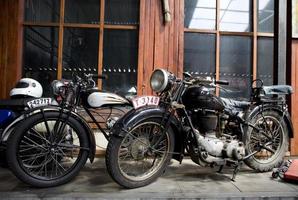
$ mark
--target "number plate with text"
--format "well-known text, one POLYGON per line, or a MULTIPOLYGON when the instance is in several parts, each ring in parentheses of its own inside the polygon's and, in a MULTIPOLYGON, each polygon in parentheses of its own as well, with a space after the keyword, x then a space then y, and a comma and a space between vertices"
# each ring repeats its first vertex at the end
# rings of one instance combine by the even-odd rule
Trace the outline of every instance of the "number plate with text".
POLYGON ((147 105, 151 106, 152 105, 157 106, 159 103, 160 98, 156 96, 139 96, 141 97, 137 97, 132 100, 134 108, 137 109, 141 107, 147 106, 147 105))
POLYGON ((50 105, 52 103, 52 99, 50 98, 38 98, 40 99, 35 99, 31 101, 27 102, 27 104, 29 107, 30 108, 34 108, 43 106, 48 105, 50 105))

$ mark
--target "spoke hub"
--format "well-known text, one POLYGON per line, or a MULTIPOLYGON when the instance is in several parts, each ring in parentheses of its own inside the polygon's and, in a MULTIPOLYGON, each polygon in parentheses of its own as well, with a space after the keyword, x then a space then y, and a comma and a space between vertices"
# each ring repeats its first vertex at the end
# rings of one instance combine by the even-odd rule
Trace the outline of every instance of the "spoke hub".
POLYGON ((133 141, 131 145, 130 151, 132 156, 135 160, 141 160, 145 158, 146 152, 148 152, 150 145, 150 143, 148 139, 144 137, 141 137, 136 140, 133 141))

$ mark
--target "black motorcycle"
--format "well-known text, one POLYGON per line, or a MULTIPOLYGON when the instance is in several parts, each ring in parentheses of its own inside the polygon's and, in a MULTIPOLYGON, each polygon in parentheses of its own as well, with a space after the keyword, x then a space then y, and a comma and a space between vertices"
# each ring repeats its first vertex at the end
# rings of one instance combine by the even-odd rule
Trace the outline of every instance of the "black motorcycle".
POLYGON ((83 78, 77 76, 72 80, 57 80, 52 83, 52 89, 59 106, 47 106, 35 108, 28 111, 30 113, 13 131, 7 145, 7 156, 9 165, 12 171, 19 179, 28 184, 37 187, 51 187, 63 184, 73 179, 85 164, 88 158, 93 162, 96 151, 96 144, 94 135, 89 123, 93 123, 98 130, 108 139, 109 130, 120 117, 132 107, 129 100, 114 93, 102 92, 96 88, 94 79, 102 79, 107 77, 97 75, 85 74, 83 78))
POLYGON ((281 164, 289 146, 289 138, 293 137, 293 130, 291 121, 284 96, 292 93, 292 88, 286 85, 264 86, 260 80, 254 81, 255 87, 252 87, 252 96, 251 101, 239 101, 218 97, 212 93, 212 89, 220 84, 229 85, 227 81, 214 81, 204 78, 194 77, 185 72, 183 79, 176 78, 173 74, 161 69, 156 69, 151 76, 151 87, 158 96, 147 96, 139 97, 133 100, 134 109, 126 114, 113 126, 106 154, 106 164, 109 173, 116 182, 126 188, 135 188, 147 185, 154 181, 164 172, 172 157, 181 162, 186 152, 194 162, 202 166, 219 166, 219 172, 225 165, 234 166, 233 181, 243 162, 253 169, 259 172, 266 172, 281 164))

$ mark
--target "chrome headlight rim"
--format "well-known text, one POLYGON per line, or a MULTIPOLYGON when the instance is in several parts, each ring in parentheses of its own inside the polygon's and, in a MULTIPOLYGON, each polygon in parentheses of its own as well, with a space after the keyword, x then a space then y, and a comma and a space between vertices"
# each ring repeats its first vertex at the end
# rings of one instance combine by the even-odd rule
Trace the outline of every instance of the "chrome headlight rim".
POLYGON ((58 80, 54 80, 51 85, 52 85, 52 88, 53 94, 59 96, 57 95, 61 95, 61 88, 64 87, 64 83, 62 81, 58 80))
POLYGON ((169 83, 169 81, 168 72, 166 70, 162 69, 155 69, 150 78, 150 83, 151 89, 155 92, 159 93, 164 91, 167 87, 169 83), (153 82, 161 82, 159 81, 161 80, 156 80, 156 76, 158 76, 157 72, 158 73, 161 73, 163 78, 162 83, 157 83, 161 85, 159 86, 156 86, 156 83, 153 82))

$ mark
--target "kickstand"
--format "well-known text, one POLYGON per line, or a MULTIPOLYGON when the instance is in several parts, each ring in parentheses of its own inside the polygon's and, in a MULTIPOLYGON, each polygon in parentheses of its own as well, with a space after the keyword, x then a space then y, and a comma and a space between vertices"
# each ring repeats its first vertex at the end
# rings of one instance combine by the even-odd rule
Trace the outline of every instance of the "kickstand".
POLYGON ((231 180, 234 181, 235 181, 236 176, 238 172, 239 172, 241 167, 242 167, 243 163, 243 161, 239 161, 235 166, 231 180))
POLYGON ((223 169, 224 165, 220 165, 219 169, 218 169, 217 173, 221 173, 223 169))

